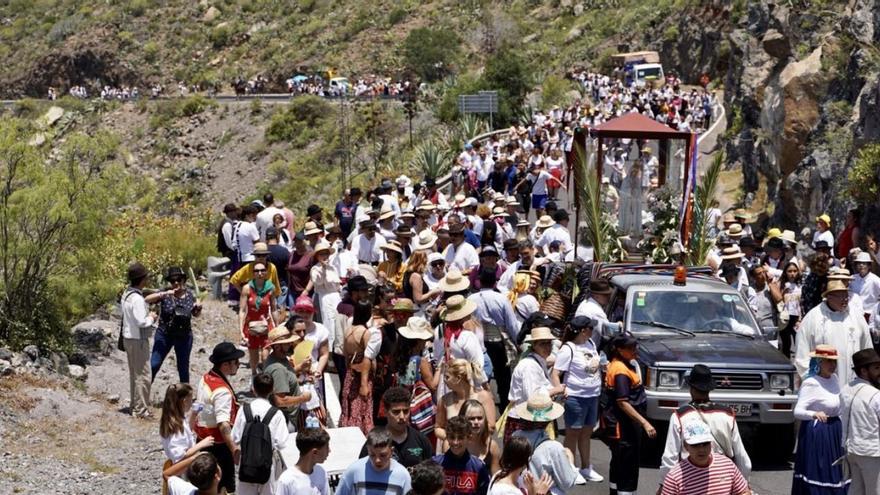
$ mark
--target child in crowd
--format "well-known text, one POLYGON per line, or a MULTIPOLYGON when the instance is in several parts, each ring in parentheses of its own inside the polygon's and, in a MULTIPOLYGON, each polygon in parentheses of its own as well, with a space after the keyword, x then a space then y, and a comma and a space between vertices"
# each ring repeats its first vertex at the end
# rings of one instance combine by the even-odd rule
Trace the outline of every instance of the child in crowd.
POLYGON ((470 424, 466 418, 460 416, 456 416, 449 419, 446 426, 446 438, 449 448, 445 453, 434 457, 435 461, 443 467, 445 482, 445 491, 446 495, 487 494, 489 479, 489 472, 483 461, 468 452, 466 445, 471 432, 470 424))

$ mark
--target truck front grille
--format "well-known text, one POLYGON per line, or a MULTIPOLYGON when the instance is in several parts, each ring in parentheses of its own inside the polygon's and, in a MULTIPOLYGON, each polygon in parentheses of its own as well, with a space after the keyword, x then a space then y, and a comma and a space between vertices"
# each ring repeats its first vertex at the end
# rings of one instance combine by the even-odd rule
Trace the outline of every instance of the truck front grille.
POLYGON ((733 390, 762 390, 764 387, 763 379, 760 374, 752 373, 713 373, 715 379, 716 385, 718 389, 733 390))

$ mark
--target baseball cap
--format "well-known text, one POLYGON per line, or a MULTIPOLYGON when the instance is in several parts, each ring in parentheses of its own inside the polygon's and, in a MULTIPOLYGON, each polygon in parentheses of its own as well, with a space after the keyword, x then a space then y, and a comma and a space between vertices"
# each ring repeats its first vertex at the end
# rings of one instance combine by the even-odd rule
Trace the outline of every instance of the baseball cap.
POLYGON ((696 445, 711 442, 713 438, 708 425, 704 422, 695 420, 686 422, 682 429, 683 439, 689 445, 696 445))

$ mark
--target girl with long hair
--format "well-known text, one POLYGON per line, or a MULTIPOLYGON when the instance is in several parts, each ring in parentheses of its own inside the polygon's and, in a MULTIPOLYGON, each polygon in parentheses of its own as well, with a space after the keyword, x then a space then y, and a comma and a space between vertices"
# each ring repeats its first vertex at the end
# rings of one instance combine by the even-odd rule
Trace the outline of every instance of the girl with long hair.
POLYGON ((498 443, 493 437, 485 408, 479 400, 469 399, 461 406, 458 416, 467 420, 471 428, 471 433, 466 442, 466 446, 469 453, 481 459, 489 469, 491 473, 497 472, 500 468, 501 449, 498 443))
MULTIPOLYGON (((188 413, 192 410, 194 396, 192 386, 186 383, 171 384, 166 390, 160 421, 159 430, 163 449, 167 459, 163 467, 163 471, 172 465, 195 455, 200 451, 214 445, 214 438, 209 436, 197 443, 196 438, 192 430, 192 424, 195 418, 194 414, 188 417, 188 413)), ((167 493, 167 485, 163 482, 163 493, 167 493)))
POLYGON ((361 301, 355 305, 351 326, 345 334, 343 346, 344 355, 349 365, 349 372, 346 373, 341 396, 341 407, 340 426, 358 426, 366 436, 374 427, 373 394, 373 382, 372 377, 375 363, 382 341, 382 332, 372 320, 373 308, 369 302, 361 301))
MULTIPOLYGON (((494 426, 497 419, 497 412, 495 407, 494 398, 490 392, 482 387, 474 387, 474 364, 466 359, 452 359, 446 366, 444 379, 448 392, 443 395, 438 402, 435 433, 440 440, 446 440, 445 428, 448 418, 458 415, 464 403, 469 400, 476 400, 482 404, 486 413, 486 418, 490 431, 494 430, 494 426)), ((445 445, 440 451, 445 452, 445 445)))
MULTIPOLYGON (((537 277, 533 276, 533 272, 527 271, 518 271, 514 276, 514 280, 511 289, 508 293, 507 296, 514 310, 518 324, 521 327, 524 321, 531 315, 540 310, 540 305, 534 294, 537 288, 537 277)), ((534 276, 538 273, 534 271, 534 276)))
POLYGON ((504 445, 500 463, 501 470, 494 474, 489 486, 488 495, 522 495, 526 493, 530 495, 540 495, 548 493, 553 484, 551 477, 548 473, 542 473, 540 479, 526 470, 532 453, 531 443, 525 438, 516 436, 504 445), (522 481, 519 480, 522 474, 522 481))
POLYGON ((791 349, 795 334, 801 315, 801 295, 803 283, 803 277, 800 270, 799 264, 795 261, 789 261, 784 267, 782 277, 782 284, 783 303, 785 308, 789 315, 789 320, 787 326, 780 332, 781 342, 781 350, 787 357, 791 358, 791 349))

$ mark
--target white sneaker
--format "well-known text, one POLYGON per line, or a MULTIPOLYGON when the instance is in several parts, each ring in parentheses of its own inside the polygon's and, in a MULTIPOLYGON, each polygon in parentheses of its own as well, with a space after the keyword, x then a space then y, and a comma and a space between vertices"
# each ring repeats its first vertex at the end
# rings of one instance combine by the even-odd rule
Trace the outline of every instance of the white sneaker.
POLYGON ((587 484, 587 480, 582 476, 580 472, 576 466, 572 465, 572 467, 577 474, 575 484, 578 485, 585 485, 587 484))
POLYGON ((587 481, 596 483, 604 481, 604 477, 592 469, 591 467, 579 470, 579 474, 583 476, 587 481))

